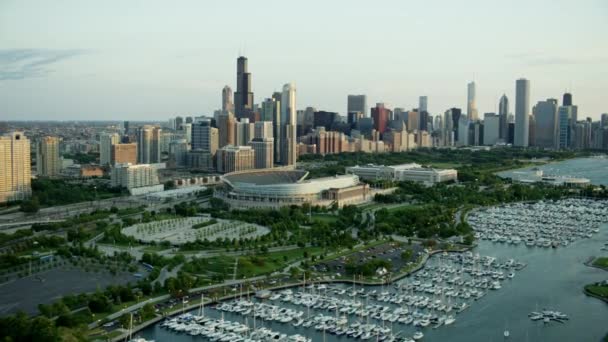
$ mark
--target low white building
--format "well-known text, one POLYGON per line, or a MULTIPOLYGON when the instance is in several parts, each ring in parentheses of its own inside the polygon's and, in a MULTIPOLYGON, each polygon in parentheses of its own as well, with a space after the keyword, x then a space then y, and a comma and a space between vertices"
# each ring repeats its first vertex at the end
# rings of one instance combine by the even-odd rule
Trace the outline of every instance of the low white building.
POLYGON ((389 166, 370 164, 360 166, 346 167, 346 173, 356 175, 363 179, 372 180, 414 181, 429 184, 433 184, 441 182, 453 181, 457 181, 457 170, 453 169, 445 169, 423 168, 420 164, 412 163, 389 166))
POLYGON ((164 186, 159 182, 158 169, 164 168, 164 164, 139 164, 135 165, 128 163, 121 164, 117 164, 112 168, 111 175, 111 186, 126 187, 132 195, 140 195, 164 190, 164 186))

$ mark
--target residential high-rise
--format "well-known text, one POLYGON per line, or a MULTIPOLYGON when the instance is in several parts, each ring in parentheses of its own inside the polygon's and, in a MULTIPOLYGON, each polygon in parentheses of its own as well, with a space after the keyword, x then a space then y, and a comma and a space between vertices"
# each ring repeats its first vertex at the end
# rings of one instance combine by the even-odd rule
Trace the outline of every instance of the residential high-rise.
POLYGON ((366 95, 348 95, 347 100, 347 113, 352 112, 359 112, 363 113, 364 117, 367 117, 367 113, 368 109, 367 108, 366 95))
POLYGON ((278 101, 271 97, 264 100, 261 105, 260 121, 267 121, 272 122, 277 114, 278 113, 280 113, 280 100, 278 101))
POLYGON ((570 121, 572 116, 572 112, 573 106, 560 106, 558 110, 558 117, 559 121, 558 126, 558 145, 560 149, 566 149, 571 146, 570 139, 570 121))
POLYGON ((500 134, 499 138, 503 140, 506 143, 508 139, 508 132, 509 128, 508 127, 509 105, 509 101, 506 95, 504 93, 499 100, 499 112, 498 112, 500 124, 500 134))
POLYGON ((449 110, 451 115, 453 135, 453 139, 454 143, 458 141, 459 137, 459 131, 458 126, 459 128, 460 119, 462 115, 462 110, 459 108, 452 108, 449 110))
POLYGON ((154 165, 146 164, 133 165, 126 163, 124 164, 116 164, 114 168, 111 171, 111 185, 115 187, 124 187, 128 189, 132 195, 143 194, 153 192, 162 191, 164 187, 159 181, 158 172, 158 167, 154 165))
POLYGON ((257 139, 273 138, 273 125, 272 121, 259 121, 254 124, 254 138, 257 139))
POLYGON ((42 137, 38 143, 37 154, 37 159, 36 163, 38 176, 53 177, 58 176, 61 169, 61 161, 59 155, 59 144, 60 140, 58 137, 46 136, 47 137, 42 137))
POLYGON ((23 200, 29 198, 32 192, 31 187, 31 171, 30 148, 30 141, 24 136, 22 132, 13 132, 0 136, 0 203, 5 203, 11 201, 23 200))
POLYGON ((274 139, 271 137, 255 137, 249 144, 254 151, 254 168, 259 169, 272 168, 274 163, 274 139))
POLYGON ((219 138, 218 133, 218 128, 212 127, 212 123, 210 118, 203 118, 194 123, 192 127, 192 135, 191 150, 197 150, 209 152, 214 157, 218 148, 218 143, 219 138))
POLYGON ((138 154, 138 163, 143 164, 161 163, 161 138, 162 130, 159 126, 145 125, 137 129, 137 138, 138 146, 137 150, 138 154))
POLYGON ((371 109, 371 116, 373 120, 373 128, 381 134, 385 132, 387 128, 387 126, 389 119, 388 108, 385 107, 384 103, 377 103, 376 106, 371 109))
POLYGON ((476 85, 474 81, 473 81, 467 84, 467 116, 470 122, 471 121, 476 121, 478 120, 478 116, 476 104, 476 85))
POLYGON ((573 101, 572 94, 567 92, 563 94, 563 98, 562 105, 565 106, 571 106, 573 105, 573 101))
POLYGON ((494 113, 484 113, 483 132, 483 141, 484 145, 494 146, 499 140, 500 126, 500 116, 494 113))
POLYGON ((280 121, 281 125, 280 143, 281 143, 280 163, 283 165, 291 165, 295 166, 297 155, 296 144, 297 146, 296 125, 296 88, 294 83, 289 83, 284 85, 281 100, 281 117, 280 121))
POLYGON ((133 165, 137 164, 137 155, 138 157, 137 148, 137 143, 122 143, 120 144, 116 144, 112 145, 111 154, 111 160, 110 162, 112 166, 119 164, 128 163, 133 165))
POLYGON ((235 124, 235 144, 238 146, 244 146, 248 144, 254 137, 254 124, 249 122, 249 118, 242 118, 237 122, 235 124))
POLYGON ((176 116, 174 120, 174 127, 171 127, 175 130, 181 130, 183 125, 184 121, 183 117, 179 116, 176 116))
POLYGON ((222 89, 222 110, 225 111, 234 111, 233 96, 233 92, 231 88, 227 85, 222 89))
POLYGON ((254 99, 251 84, 251 73, 248 72, 248 59, 242 56, 237 59, 237 86, 236 91, 234 94, 234 103, 236 118, 250 117, 249 116, 253 109, 254 99))
POLYGON ((534 130, 534 134, 535 138, 534 145, 540 147, 553 149, 555 148, 559 148, 558 133, 559 121, 557 99, 548 99, 545 101, 539 101, 534 108, 534 117, 535 121, 534 130))
POLYGON ((415 110, 407 112, 407 126, 409 130, 409 131, 420 130, 421 119, 420 116, 420 112, 419 112, 415 110))
POLYGON ((100 135, 100 165, 107 165, 111 163, 111 159, 112 145, 120 143, 120 137, 118 133, 104 133, 100 135))
POLYGON ((529 137, 529 110, 530 84, 529 80, 521 78, 516 81, 516 92, 515 115, 515 129, 514 146, 523 147, 528 147, 529 143, 528 141, 529 137))
POLYGON ((217 151, 217 167, 218 171, 226 173, 237 171, 249 170, 254 168, 255 153, 251 146, 237 146, 229 145, 222 148, 217 151))
POLYGON ((221 148, 228 145, 235 145, 235 125, 236 121, 234 116, 232 112, 223 112, 218 115, 217 122, 217 126, 219 134, 219 143, 218 147, 221 148))

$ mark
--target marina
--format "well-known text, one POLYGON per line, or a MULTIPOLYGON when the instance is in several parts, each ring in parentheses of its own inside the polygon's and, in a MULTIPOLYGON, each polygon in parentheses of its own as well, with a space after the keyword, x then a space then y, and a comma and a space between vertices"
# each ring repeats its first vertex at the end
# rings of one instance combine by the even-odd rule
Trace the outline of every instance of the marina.
POLYGON ((478 209, 469 214, 467 218, 469 223, 475 231, 476 239, 488 240, 496 243, 515 244, 513 245, 524 244, 530 247, 556 248, 565 246, 579 239, 591 238, 595 234, 599 232, 599 227, 608 222, 608 201, 574 198, 555 201, 543 201, 532 203, 516 203, 493 207, 478 209))

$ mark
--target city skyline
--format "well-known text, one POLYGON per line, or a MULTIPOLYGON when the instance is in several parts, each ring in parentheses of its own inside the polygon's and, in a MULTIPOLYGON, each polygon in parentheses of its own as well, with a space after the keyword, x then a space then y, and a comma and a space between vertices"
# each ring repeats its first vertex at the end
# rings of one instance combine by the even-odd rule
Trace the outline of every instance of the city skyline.
MULTIPOLYGON (((256 94, 258 104, 287 82, 294 82, 298 87, 299 110, 309 106, 346 115, 346 99, 348 94, 366 94, 369 111, 373 103, 384 102, 389 108, 400 107, 408 110, 417 107, 419 96, 427 96, 430 114, 437 115, 452 107, 467 108, 465 84, 475 81, 477 113, 498 112, 498 100, 503 93, 511 99, 515 98, 514 80, 522 77, 531 80, 530 103, 549 98, 560 98, 565 91, 572 92, 580 116, 597 119, 606 111, 600 94, 608 88, 608 81, 597 72, 608 65, 608 48, 599 43, 608 26, 606 19, 608 5, 599 1, 583 5, 564 2, 559 6, 545 6, 548 2, 530 3, 518 17, 513 4, 490 5, 478 1, 471 9, 472 22, 450 28, 440 25, 435 29, 423 29, 425 19, 438 22, 451 16, 458 4, 444 3, 429 12, 420 4, 403 5, 395 2, 373 4, 398 22, 408 22, 403 27, 390 25, 384 28, 351 27, 347 30, 333 29, 320 39, 316 33, 317 28, 299 29, 285 24, 297 18, 296 14, 287 15, 273 24, 264 23, 265 12, 255 21, 259 26, 246 35, 240 29, 229 29, 215 37, 205 33, 220 19, 213 18, 225 5, 201 6, 189 11, 179 8, 150 5, 132 22, 126 20, 129 13, 140 10, 136 5, 128 6, 116 15, 106 8, 85 8, 77 2, 48 8, 44 5, 25 1, 4 3, 1 12, 3 49, 0 53, 0 100, 4 105, 1 117, 6 120, 161 120, 174 115, 210 115, 222 106, 221 90, 226 85, 237 91, 234 75, 234 60, 241 54, 249 58, 248 72, 253 75, 251 91, 256 94), (516 26, 533 18, 540 8, 546 14, 572 14, 571 26, 553 33, 538 25, 516 26), (386 55, 377 54, 373 46, 379 44, 398 45, 415 43, 423 53, 400 54, 401 47, 386 55), (155 23, 166 14, 168 27, 160 36, 163 47, 152 44, 155 23), (505 31, 491 28, 492 12, 500 12, 504 19, 514 24, 505 31), (57 22, 52 14, 70 8, 73 19, 57 22), (576 51, 557 43, 568 39, 578 41, 576 51), (191 15, 202 15, 201 24, 184 24, 191 15), (354 40, 363 46, 356 55, 351 52, 354 40), (483 44, 498 40, 502 43, 490 50, 483 44), (472 43, 483 47, 475 53, 466 44, 472 43), (109 23, 116 24, 107 32, 100 30, 109 23), (35 28, 42 24, 46 25, 44 35, 35 28), (447 47, 456 52, 447 56, 443 53, 447 47), (539 39, 548 35, 556 40, 539 39), (440 39, 441 45, 430 43, 440 39)), ((314 6, 297 5, 300 14, 335 20, 336 28, 343 21, 365 18, 371 5, 352 6, 348 12, 341 12, 332 5, 323 12, 314 11, 314 6)), ((247 11, 259 11, 253 4, 244 3, 235 20, 245 16, 247 11)))

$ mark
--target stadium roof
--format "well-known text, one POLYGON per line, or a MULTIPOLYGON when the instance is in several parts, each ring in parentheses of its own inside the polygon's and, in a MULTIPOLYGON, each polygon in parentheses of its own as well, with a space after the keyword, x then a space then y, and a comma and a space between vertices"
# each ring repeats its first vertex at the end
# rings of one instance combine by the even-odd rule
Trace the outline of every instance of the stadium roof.
POLYGON ((308 172, 303 170, 261 170, 259 171, 237 172, 235 173, 224 175, 224 179, 228 180, 231 183, 243 183, 259 185, 284 184, 291 184, 300 182, 307 176, 308 172))

